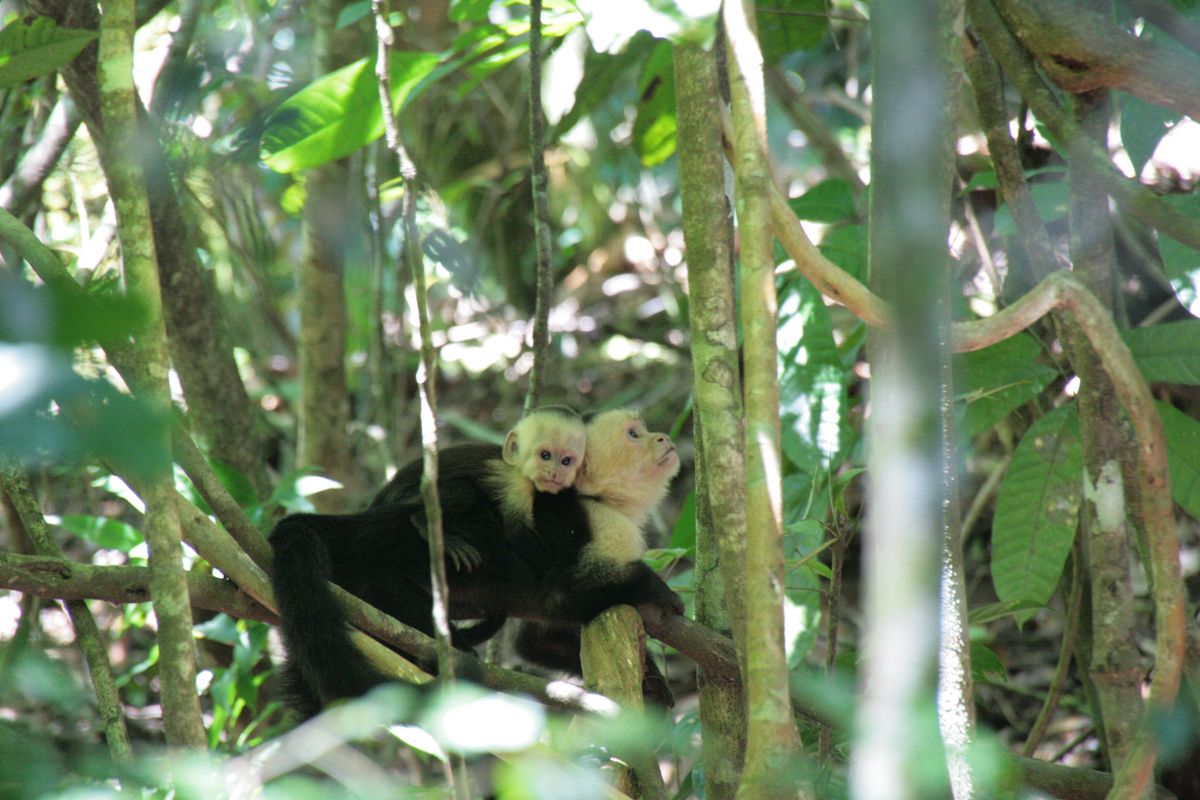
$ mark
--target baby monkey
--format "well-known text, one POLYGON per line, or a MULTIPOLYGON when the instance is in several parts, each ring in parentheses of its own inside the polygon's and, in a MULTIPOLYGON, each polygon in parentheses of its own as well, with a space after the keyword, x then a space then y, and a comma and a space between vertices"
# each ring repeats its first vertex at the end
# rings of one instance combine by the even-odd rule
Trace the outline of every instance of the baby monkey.
MULTIPOLYGON (((462 508, 478 509, 481 505, 498 504, 507 526, 518 523, 533 529, 533 505, 536 492, 555 494, 574 485, 586 449, 587 433, 583 419, 571 408, 551 405, 533 409, 509 431, 501 448, 501 459, 483 459, 483 475, 479 476, 459 463, 459 455, 479 455, 479 445, 464 445, 445 449, 440 456, 448 462, 439 475, 439 493, 444 519, 448 508, 457 515, 462 508)), ((424 502, 419 494, 420 472, 412 473, 422 465, 416 462, 395 475, 376 497, 371 506, 389 505, 398 508, 413 508, 410 518, 417 530, 428 540, 424 502)), ((445 555, 456 570, 469 573, 485 559, 480 547, 492 542, 471 542, 462 526, 443 525, 445 555)))

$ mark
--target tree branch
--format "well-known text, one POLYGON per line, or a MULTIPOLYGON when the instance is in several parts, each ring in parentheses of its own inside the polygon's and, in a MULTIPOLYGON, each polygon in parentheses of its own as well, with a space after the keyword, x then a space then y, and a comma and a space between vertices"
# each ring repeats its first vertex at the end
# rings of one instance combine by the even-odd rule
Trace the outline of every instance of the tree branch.
MULTIPOLYGON (((150 598, 148 567, 138 566, 101 566, 82 564, 60 557, 30 556, 0 552, 0 588, 17 591, 47 599, 60 599, 66 601, 101 600, 118 605, 148 602, 150 598)), ((225 613, 237 618, 277 624, 279 618, 232 583, 198 571, 187 571, 189 598, 193 607, 225 613)))
POLYGON ((1078 3, 1061 0, 1038 0, 1035 5, 1024 0, 991 0, 1015 36, 1036 58, 1049 77, 1059 86, 1073 93, 1085 93, 1106 88, 1123 90, 1185 116, 1200 117, 1200 57, 1179 48, 1167 46, 1152 38, 1141 38, 1116 26, 1110 15, 1078 3))

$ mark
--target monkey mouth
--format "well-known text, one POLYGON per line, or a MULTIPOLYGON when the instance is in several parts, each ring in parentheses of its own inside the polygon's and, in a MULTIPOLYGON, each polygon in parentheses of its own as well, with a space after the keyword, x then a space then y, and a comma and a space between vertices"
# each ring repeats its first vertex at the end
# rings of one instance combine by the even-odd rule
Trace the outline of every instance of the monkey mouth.
POLYGON ((656 463, 660 466, 664 466, 675 456, 677 456, 676 447, 671 446, 658 458, 656 463))
POLYGON ((538 489, 541 491, 553 494, 565 488, 563 483, 559 480, 551 478, 543 478, 538 484, 538 489))

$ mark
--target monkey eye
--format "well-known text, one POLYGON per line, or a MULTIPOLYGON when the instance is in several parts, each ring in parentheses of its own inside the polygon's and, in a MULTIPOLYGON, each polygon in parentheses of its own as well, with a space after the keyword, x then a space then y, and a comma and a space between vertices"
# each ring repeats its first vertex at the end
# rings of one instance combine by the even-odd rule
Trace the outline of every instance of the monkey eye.
POLYGON ((570 466, 573 460, 571 456, 564 456, 561 460, 562 466, 570 466))
POLYGON ((630 438, 634 439, 638 439, 640 436, 638 429, 634 428, 630 428, 627 432, 630 438))
POLYGON ((548 461, 552 460, 552 453, 548 450, 542 450, 539 455, 543 461, 548 461))

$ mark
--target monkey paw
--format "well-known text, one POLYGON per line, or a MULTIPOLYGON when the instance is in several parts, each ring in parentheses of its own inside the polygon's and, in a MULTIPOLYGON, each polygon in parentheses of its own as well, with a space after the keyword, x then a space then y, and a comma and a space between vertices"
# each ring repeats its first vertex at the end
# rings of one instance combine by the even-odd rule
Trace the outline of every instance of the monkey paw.
POLYGON ((460 572, 470 572, 482 563, 483 557, 477 548, 463 541, 445 541, 445 548, 446 555, 452 563, 455 569, 460 572))

